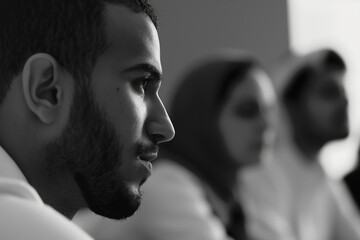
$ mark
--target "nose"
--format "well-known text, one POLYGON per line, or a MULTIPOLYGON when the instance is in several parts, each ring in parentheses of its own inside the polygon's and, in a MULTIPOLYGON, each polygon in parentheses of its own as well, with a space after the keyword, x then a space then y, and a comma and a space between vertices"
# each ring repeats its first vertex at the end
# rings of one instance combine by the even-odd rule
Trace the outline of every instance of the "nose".
POLYGON ((337 99, 340 106, 346 108, 348 106, 348 102, 347 93, 344 87, 342 86, 339 91, 340 92, 337 99))
POLYGON ((341 105, 345 108, 349 107, 348 106, 348 99, 346 95, 344 95, 343 97, 342 95, 341 101, 341 105))
POLYGON ((169 141, 175 136, 175 131, 173 125, 161 100, 158 97, 158 100, 156 104, 152 106, 153 107, 149 110, 151 111, 148 116, 147 133, 151 139, 152 140, 157 143, 161 143, 169 141))

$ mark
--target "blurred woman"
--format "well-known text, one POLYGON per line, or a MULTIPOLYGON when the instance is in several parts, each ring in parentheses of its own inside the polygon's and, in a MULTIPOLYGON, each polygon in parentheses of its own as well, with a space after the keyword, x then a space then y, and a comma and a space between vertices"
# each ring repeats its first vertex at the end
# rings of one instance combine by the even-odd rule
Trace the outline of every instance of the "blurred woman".
MULTIPOLYGON (((84 228, 97 239, 155 239, 159 240, 196 239, 212 240, 217 239, 246 239, 243 212, 238 197, 236 181, 238 171, 242 168, 260 161, 262 149, 267 145, 267 132, 269 109, 273 101, 273 94, 268 76, 256 60, 246 53, 235 50, 209 57, 189 71, 182 81, 175 95, 170 111, 170 115, 177 132, 173 142, 163 145, 161 158, 156 161, 153 174, 144 186, 143 206, 133 218, 121 223, 113 223, 99 219, 85 220, 77 219, 84 228)), ((82 219, 87 218, 84 214, 82 219)))

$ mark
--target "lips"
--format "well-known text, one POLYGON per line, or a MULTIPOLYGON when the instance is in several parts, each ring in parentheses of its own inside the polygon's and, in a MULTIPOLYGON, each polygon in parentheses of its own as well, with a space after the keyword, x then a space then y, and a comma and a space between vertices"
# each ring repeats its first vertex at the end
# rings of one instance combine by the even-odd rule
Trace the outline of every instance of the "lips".
POLYGON ((335 113, 333 118, 335 123, 339 125, 343 125, 347 123, 348 121, 347 112, 346 110, 342 110, 340 111, 339 111, 335 113))
POLYGON ((154 150, 156 151, 153 151, 141 154, 139 157, 142 161, 150 162, 156 159, 158 154, 158 151, 154 150))
POLYGON ((142 161, 142 164, 147 168, 148 172, 148 176, 145 178, 149 177, 152 173, 152 163, 147 161, 142 161))
POLYGON ((159 147, 156 145, 144 146, 146 145, 139 145, 138 152, 137 150, 138 155, 137 159, 138 158, 147 171, 146 176, 144 179, 145 181, 152 173, 152 166, 151 161, 155 160, 156 159, 158 155, 159 147))
POLYGON ((155 144, 147 145, 139 145, 137 151, 138 158, 143 161, 150 162, 156 159, 158 155, 159 147, 155 144))

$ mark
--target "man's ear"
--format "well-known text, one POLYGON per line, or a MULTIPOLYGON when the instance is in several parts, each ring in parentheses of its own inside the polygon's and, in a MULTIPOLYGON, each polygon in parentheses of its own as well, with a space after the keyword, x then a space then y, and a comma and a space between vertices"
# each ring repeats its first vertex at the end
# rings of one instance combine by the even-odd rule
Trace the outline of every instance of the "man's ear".
POLYGON ((22 75, 22 83, 25 100, 29 109, 38 117, 40 121, 46 124, 51 124, 56 120, 62 100, 63 90, 59 83, 60 78, 59 73, 60 68, 55 59, 51 56, 44 53, 37 53, 29 58, 25 63, 22 75))

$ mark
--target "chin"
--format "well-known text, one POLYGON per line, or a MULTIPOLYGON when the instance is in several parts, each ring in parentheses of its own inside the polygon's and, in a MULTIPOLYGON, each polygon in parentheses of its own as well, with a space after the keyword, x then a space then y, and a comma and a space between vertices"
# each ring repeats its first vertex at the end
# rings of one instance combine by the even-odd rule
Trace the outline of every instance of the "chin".
POLYGON ((140 205, 141 201, 141 193, 139 188, 127 187, 123 187, 114 192, 102 192, 102 195, 97 194, 97 196, 92 196, 91 199, 88 199, 88 207, 95 213, 101 216, 112 219, 117 220, 125 219, 133 215, 138 209, 140 205))
POLYGON ((105 206, 94 208, 89 208, 97 214, 110 219, 118 220, 125 219, 132 216, 138 209, 140 205, 141 202, 140 197, 137 197, 132 199, 125 202, 120 200, 117 203, 109 204, 105 206))
POLYGON ((345 128, 339 129, 339 130, 335 135, 333 139, 334 140, 338 140, 346 138, 349 136, 349 129, 347 127, 343 127, 345 128))

